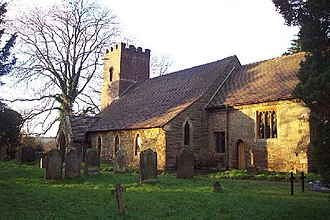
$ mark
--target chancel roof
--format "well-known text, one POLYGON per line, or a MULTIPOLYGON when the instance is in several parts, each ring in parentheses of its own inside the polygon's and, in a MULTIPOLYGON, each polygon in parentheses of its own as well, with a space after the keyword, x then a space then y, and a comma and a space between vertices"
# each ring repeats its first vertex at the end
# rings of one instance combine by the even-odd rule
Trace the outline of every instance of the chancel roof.
POLYGON ((290 55, 251 64, 245 65, 235 70, 230 76, 226 82, 209 104, 207 108, 214 108, 226 106, 230 106, 265 102, 279 100, 291 99, 294 98, 292 92, 299 81, 297 74, 300 68, 300 63, 305 59, 305 53, 298 53, 296 54, 290 55))

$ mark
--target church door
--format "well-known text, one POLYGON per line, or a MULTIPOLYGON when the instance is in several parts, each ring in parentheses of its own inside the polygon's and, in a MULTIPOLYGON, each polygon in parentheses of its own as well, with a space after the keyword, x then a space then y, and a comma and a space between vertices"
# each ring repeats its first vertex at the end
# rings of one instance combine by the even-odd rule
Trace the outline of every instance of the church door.
POLYGON ((237 146, 238 150, 238 169, 244 169, 246 168, 245 163, 245 145, 243 141, 239 141, 237 146))

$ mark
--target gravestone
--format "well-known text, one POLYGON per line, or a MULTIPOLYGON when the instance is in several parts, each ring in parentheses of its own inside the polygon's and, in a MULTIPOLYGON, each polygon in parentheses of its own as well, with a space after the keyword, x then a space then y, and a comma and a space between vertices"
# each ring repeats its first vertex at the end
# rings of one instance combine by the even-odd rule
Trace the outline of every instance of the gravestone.
POLYGON ((222 192, 222 188, 221 185, 219 181, 215 181, 213 184, 213 191, 216 192, 222 192))
POLYGON ((57 180, 62 178, 62 155, 60 150, 56 149, 52 149, 52 150, 48 152, 46 156, 47 160, 46 167, 46 179, 48 179, 57 180))
POLYGON ((21 162, 28 163, 35 162, 36 160, 36 149, 32 147, 23 147, 21 150, 21 162))
POLYGON ((157 181, 157 153, 152 151, 150 148, 148 148, 140 153, 140 182, 143 183, 153 183, 157 181))
POLYGON ((178 157, 177 158, 177 178, 193 178, 194 176, 194 164, 195 158, 194 153, 192 149, 188 147, 183 147, 180 151, 180 153, 178 157))
POLYGON ((15 156, 15 160, 20 161, 21 161, 21 150, 17 150, 19 151, 16 151, 15 156))
POLYGON ((9 155, 5 155, 2 159, 2 161, 10 161, 11 159, 11 157, 9 155))
POLYGON ((116 197, 118 208, 119 211, 121 215, 124 215, 125 213, 125 207, 123 197, 123 192, 127 191, 126 190, 126 188, 121 186, 122 185, 118 183, 114 185, 115 189, 111 190, 111 194, 116 197))
POLYGON ((3 161, 5 156, 7 156, 7 151, 6 147, 2 147, 0 150, 0 160, 3 161))
POLYGON ((118 173, 126 173, 126 169, 127 163, 126 154, 125 150, 121 149, 117 151, 115 155, 115 172, 118 173))
POLYGON ((89 148, 87 149, 86 150, 85 159, 85 163, 84 174, 87 175, 95 175, 100 173, 100 153, 98 149, 94 148, 89 148))
POLYGON ((76 178, 80 176, 81 164, 80 152, 78 150, 74 149, 70 149, 67 154, 66 156, 65 169, 65 178, 76 178))

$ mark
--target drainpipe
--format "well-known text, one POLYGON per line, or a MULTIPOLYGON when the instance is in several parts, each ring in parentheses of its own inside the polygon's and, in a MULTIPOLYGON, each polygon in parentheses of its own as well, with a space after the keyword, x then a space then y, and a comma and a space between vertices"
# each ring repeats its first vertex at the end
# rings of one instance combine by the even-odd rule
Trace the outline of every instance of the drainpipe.
POLYGON ((229 147, 229 114, 228 107, 226 104, 225 109, 225 115, 226 113, 225 122, 225 140, 226 156, 226 168, 229 169, 230 167, 231 162, 230 158, 229 147))

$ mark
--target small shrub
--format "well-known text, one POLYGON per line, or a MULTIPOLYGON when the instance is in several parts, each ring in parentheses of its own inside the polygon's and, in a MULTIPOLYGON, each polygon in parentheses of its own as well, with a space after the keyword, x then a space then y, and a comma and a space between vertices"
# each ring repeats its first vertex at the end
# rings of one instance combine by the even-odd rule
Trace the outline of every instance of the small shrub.
POLYGON ((114 172, 114 167, 113 163, 101 163, 100 166, 100 170, 104 172, 114 172))
MULTIPOLYGON (((249 172, 246 170, 231 170, 227 171, 214 173, 209 174, 208 176, 209 178, 228 179, 233 179, 250 180, 248 179, 255 180, 265 180, 279 182, 286 182, 290 181, 290 173, 280 172, 260 171, 257 173, 253 173, 249 172)), ((319 175, 318 175, 314 173, 310 173, 305 175, 305 182, 309 182, 311 181, 313 182, 320 179, 319 175)), ((296 173, 298 174, 294 174, 295 180, 295 182, 300 182, 301 180, 300 181, 301 173, 296 173)))

